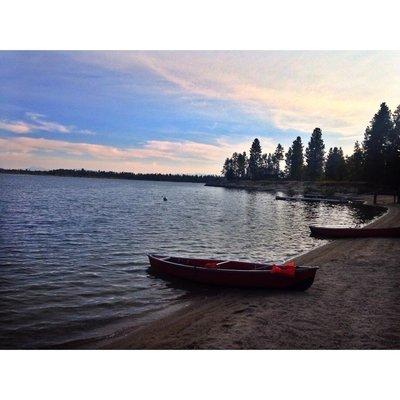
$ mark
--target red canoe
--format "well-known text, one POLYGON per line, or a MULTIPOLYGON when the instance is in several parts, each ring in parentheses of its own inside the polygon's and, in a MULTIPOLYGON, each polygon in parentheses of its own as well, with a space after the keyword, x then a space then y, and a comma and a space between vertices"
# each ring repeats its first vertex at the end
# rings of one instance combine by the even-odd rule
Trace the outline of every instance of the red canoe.
POLYGON ((285 265, 270 265, 257 263, 208 259, 195 259, 154 255, 148 255, 150 263, 150 270, 155 273, 167 275, 207 284, 253 288, 286 289, 306 290, 312 285, 318 267, 296 266, 292 262, 285 265))
POLYGON ((313 236, 321 238, 349 238, 384 237, 400 237, 400 227, 386 228, 336 228, 322 227, 310 226, 311 234, 313 236))

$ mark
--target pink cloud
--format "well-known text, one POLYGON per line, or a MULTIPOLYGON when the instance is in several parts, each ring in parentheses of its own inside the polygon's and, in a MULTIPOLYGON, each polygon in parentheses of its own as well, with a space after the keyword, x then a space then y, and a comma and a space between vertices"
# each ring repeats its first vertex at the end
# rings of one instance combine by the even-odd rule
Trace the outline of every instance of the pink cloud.
POLYGON ((4 130, 12 133, 19 134, 26 134, 40 131, 44 132, 55 133, 68 134, 73 132, 78 133, 92 135, 96 133, 92 131, 87 129, 79 129, 72 125, 66 125, 56 122, 47 120, 44 115, 36 113, 26 113, 26 117, 27 117, 25 121, 16 121, 0 120, 0 130, 4 130))
POLYGON ((0 130, 3 130, 17 134, 25 134, 31 132, 31 128, 29 125, 22 121, 17 121, 9 122, 4 120, 0 120, 0 130))
POLYGON ((320 126, 324 130, 341 136, 350 137, 362 134, 372 114, 383 100, 393 107, 397 107, 400 95, 399 52, 330 52, 324 51, 316 52, 298 51, 286 52, 268 51, 196 52, 137 52, 99 53, 80 56, 89 62, 102 65, 110 69, 128 71, 140 64, 173 85, 157 87, 158 90, 175 91, 204 98, 232 101, 237 108, 262 120, 266 120, 281 129, 292 129, 310 132, 316 126, 320 126))
MULTIPOLYGON (((219 173, 224 159, 235 151, 240 152, 249 148, 251 143, 251 138, 240 143, 232 144, 222 137, 212 144, 189 141, 148 141, 142 147, 128 148, 122 148, 97 144, 77 143, 39 138, 18 137, 4 139, 0 137, 0 160, 4 168, 10 165, 18 165, 18 168, 24 168, 33 165, 46 165, 46 168, 55 168, 60 167, 77 168, 83 165, 90 165, 91 168, 104 169, 106 165, 115 171, 157 172, 202 173, 219 173)), ((272 151, 275 145, 269 138, 260 138, 265 152, 272 151)))

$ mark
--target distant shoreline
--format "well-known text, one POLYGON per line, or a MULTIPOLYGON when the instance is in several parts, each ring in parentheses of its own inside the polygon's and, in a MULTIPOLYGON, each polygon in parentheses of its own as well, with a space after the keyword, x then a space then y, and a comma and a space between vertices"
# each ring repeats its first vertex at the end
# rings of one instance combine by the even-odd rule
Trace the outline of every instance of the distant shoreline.
POLYGON ((18 169, 6 169, 0 168, 0 174, 34 175, 41 176, 73 177, 88 178, 116 179, 133 180, 159 181, 176 182, 205 183, 215 183, 221 179, 220 177, 213 175, 206 175, 172 174, 150 173, 112 172, 114 171, 96 171, 81 169, 72 169, 40 170, 18 169))
POLYGON ((253 181, 249 180, 227 181, 222 177, 214 175, 204 175, 145 173, 115 172, 111 171, 96 171, 81 169, 32 170, 26 169, 8 169, 0 168, 0 174, 8 174, 65 177, 71 177, 105 179, 139 180, 161 182, 176 182, 201 183, 209 187, 220 187, 230 189, 236 189, 252 191, 266 191, 273 192, 282 191, 288 194, 298 194, 313 193, 326 195, 341 194, 348 194, 355 195, 368 193, 371 189, 366 182, 336 181, 305 181, 267 180, 253 181))
POLYGON ((267 180, 261 181, 240 180, 238 181, 226 181, 206 182, 205 186, 216 187, 221 187, 229 189, 245 190, 250 191, 279 192, 279 191, 289 194, 287 195, 310 194, 319 194, 328 197, 335 195, 349 195, 356 196, 363 194, 371 193, 371 186, 364 182, 340 181, 288 181, 284 180, 268 181, 267 180))

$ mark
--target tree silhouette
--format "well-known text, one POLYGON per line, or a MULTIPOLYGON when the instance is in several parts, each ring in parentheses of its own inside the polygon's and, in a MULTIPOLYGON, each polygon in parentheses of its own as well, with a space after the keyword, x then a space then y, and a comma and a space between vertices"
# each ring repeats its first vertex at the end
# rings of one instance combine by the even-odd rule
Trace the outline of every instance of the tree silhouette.
POLYGON ((300 135, 298 136, 291 146, 286 154, 286 175, 289 179, 296 180, 301 180, 302 178, 304 166, 303 146, 300 135))
POLYGON ((325 175, 326 179, 331 180, 335 180, 340 181, 344 179, 346 171, 346 166, 344 157, 343 152, 341 148, 334 147, 334 149, 330 148, 327 156, 325 170, 325 175))
POLYGON ((226 158, 226 159, 223 166, 222 173, 228 181, 229 180, 233 180, 235 177, 234 173, 233 166, 232 158, 226 158))
POLYGON ((393 113, 393 119, 392 126, 387 135, 384 147, 384 154, 386 165, 385 177, 387 183, 393 186, 398 187, 400 186, 400 104, 393 113))
POLYGON ((383 180, 381 179, 386 177, 386 161, 389 137, 393 128, 393 123, 391 117, 391 113, 386 103, 382 103, 379 110, 375 115, 370 124, 366 129, 363 146, 365 157, 365 176, 368 181, 376 183, 383 180))
POLYGON ((355 142, 353 153, 345 158, 340 147, 330 147, 325 163, 325 147, 320 128, 314 128, 305 152, 306 165, 304 166, 303 144, 300 135, 294 140, 292 145, 285 154, 282 145, 278 144, 274 152, 262 154, 260 142, 257 138, 253 141, 248 159, 245 152, 233 154, 232 158, 226 160, 222 171, 226 179, 259 179, 274 180, 282 178, 293 180, 299 180, 303 179, 318 180, 324 177, 330 180, 368 181, 400 189, 400 105, 392 115, 386 104, 382 103, 379 109, 366 129, 363 144, 355 142), (280 170, 280 163, 285 157, 285 165, 284 174, 280 170))
POLYGON ((360 181, 364 179, 364 154, 362 149, 358 141, 356 141, 354 147, 353 154, 347 158, 346 163, 346 173, 349 180, 354 181, 360 181))
POLYGON ((247 157, 246 152, 242 152, 244 153, 240 153, 237 158, 237 167, 238 177, 241 178, 245 178, 248 165, 248 161, 247 157))
POLYGON ((236 152, 234 152, 231 159, 232 170, 233 174, 233 178, 235 179, 239 178, 238 165, 238 153, 236 152))
POLYGON ((138 180, 163 181, 180 182, 210 183, 219 182, 221 178, 216 175, 199 175, 177 174, 165 173, 167 174, 155 173, 143 173, 121 172, 107 171, 97 170, 97 171, 81 169, 60 169, 40 171, 41 170, 17 169, 4 169, 0 168, 0 173, 24 174, 29 175, 38 175, 66 177, 95 178, 117 179, 138 180))
POLYGON ((285 169, 284 171, 285 177, 289 178, 291 177, 292 159, 292 153, 293 155, 292 147, 289 147, 289 148, 286 154, 285 155, 285 169))
POLYGON ((283 147, 279 142, 272 157, 273 169, 273 174, 277 177, 279 177, 280 173, 280 163, 284 158, 284 149, 283 147))
POLYGON ((260 178, 260 175, 262 163, 262 152, 260 143, 258 139, 259 138, 255 138, 250 149, 250 153, 248 169, 248 174, 250 179, 252 180, 256 180, 260 178))
POLYGON ((308 179, 313 180, 317 180, 321 178, 323 173, 324 161, 324 153, 325 146, 322 137, 322 133, 320 128, 315 128, 311 136, 311 138, 306 149, 306 174, 308 179))
POLYGON ((260 173, 259 171, 260 178, 266 179, 270 179, 273 175, 273 171, 272 158, 270 153, 268 154, 266 153, 261 156, 261 162, 260 173))

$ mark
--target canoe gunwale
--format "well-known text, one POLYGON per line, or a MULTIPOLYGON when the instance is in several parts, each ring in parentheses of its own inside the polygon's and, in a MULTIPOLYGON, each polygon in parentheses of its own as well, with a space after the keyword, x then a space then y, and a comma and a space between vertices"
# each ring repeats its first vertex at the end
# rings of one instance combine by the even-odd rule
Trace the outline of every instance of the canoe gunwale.
MULTIPOLYGON (((184 264, 168 260, 170 258, 175 258, 171 257, 160 258, 157 256, 151 254, 147 254, 147 256, 161 262, 169 264, 175 267, 182 267, 186 269, 202 270, 207 271, 215 271, 234 272, 257 273, 265 274, 266 273, 272 273, 272 267, 275 264, 265 264, 265 267, 271 267, 271 269, 234 269, 224 268, 222 269, 217 267, 213 268, 191 265, 184 264)), ((317 270, 320 268, 317 266, 296 266, 296 269, 301 270, 317 270)), ((214 260, 210 259, 209 261, 221 261, 219 260, 214 260)), ((234 261, 232 260, 226 260, 229 261, 234 261)))
POLYGON ((150 265, 149 271, 157 275, 193 281, 203 284, 247 288, 251 288, 299 290, 302 291, 307 290, 313 283, 318 267, 310 266, 296 267, 294 274, 280 273, 271 269, 253 269, 257 263, 237 261, 239 268, 241 263, 248 266, 240 269, 217 268, 215 261, 220 262, 224 262, 219 260, 172 257, 171 258, 148 254, 150 265), (194 265, 186 265, 184 261, 193 261, 194 265), (214 264, 207 267, 207 262, 211 262, 214 264))

